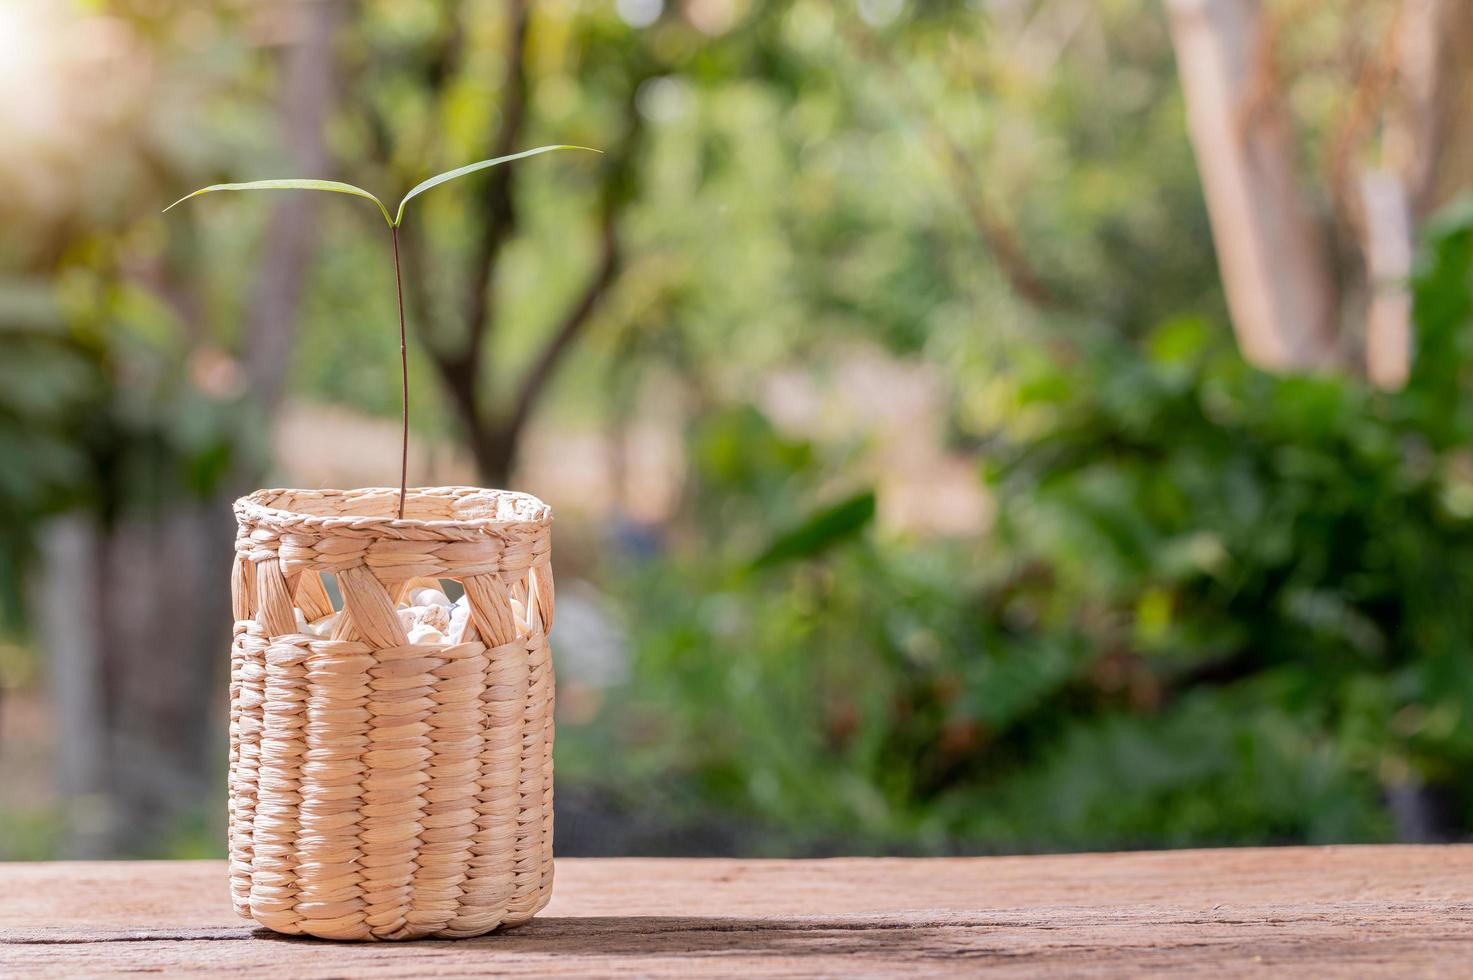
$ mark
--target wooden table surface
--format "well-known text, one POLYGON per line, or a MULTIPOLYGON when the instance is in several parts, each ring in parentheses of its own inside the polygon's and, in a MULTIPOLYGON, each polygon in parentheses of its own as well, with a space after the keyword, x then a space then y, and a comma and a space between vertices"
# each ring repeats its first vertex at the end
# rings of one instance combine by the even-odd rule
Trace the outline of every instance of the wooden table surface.
POLYGON ((224 862, 57 863, 0 865, 0 977, 99 976, 142 971, 280 977, 655 975, 1131 975, 1147 971, 1232 975, 1295 971, 1307 976, 1473 976, 1473 845, 1256 849, 961 859, 853 859, 793 861, 635 859, 558 861, 555 897, 545 913, 524 928, 471 940, 349 944, 277 936, 236 918, 228 903, 224 862))

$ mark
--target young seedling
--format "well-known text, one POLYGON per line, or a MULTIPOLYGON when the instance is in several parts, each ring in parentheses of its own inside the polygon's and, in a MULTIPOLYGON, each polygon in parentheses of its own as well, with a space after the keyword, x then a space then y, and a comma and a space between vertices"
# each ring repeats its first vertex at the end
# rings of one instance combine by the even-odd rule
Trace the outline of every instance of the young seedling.
POLYGON ((399 519, 403 519, 407 489, 408 421, 409 415, 406 329, 399 252, 399 229, 403 221, 406 204, 413 198, 430 189, 457 178, 502 164, 552 151, 573 149, 600 152, 587 147, 567 145, 550 145, 466 165, 429 178, 412 188, 403 198, 392 216, 382 201, 368 191, 344 182, 315 179, 272 179, 238 183, 215 184, 197 190, 166 207, 165 212, 189 199, 208 193, 224 191, 271 190, 317 190, 353 195, 372 201, 379 209, 391 233, 399 324, 401 376, 402 437, 401 442, 401 473, 398 512, 399 519))

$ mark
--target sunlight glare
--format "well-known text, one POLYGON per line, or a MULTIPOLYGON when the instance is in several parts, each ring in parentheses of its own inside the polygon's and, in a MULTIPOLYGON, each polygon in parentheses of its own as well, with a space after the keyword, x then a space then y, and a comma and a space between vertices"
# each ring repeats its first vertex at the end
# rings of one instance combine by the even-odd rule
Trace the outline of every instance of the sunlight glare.
POLYGON ((0 125, 4 126, 12 144, 23 144, 41 133, 56 119, 56 81, 52 61, 56 55, 49 45, 59 37, 58 20, 54 7, 30 0, 12 0, 0 5, 0 125))

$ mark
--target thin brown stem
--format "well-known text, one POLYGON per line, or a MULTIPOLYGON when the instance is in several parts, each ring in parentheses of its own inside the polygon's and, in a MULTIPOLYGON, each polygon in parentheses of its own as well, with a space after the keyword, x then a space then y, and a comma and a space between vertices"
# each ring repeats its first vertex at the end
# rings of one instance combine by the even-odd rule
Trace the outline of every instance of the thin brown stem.
POLYGON ((400 256, 398 226, 391 226, 398 310, 401 368, 401 398, 402 420, 401 457, 401 474, 398 507, 398 519, 403 520, 405 513, 405 504, 407 493, 407 466, 409 431, 409 398, 407 356, 407 345, 402 278, 400 268, 400 256))

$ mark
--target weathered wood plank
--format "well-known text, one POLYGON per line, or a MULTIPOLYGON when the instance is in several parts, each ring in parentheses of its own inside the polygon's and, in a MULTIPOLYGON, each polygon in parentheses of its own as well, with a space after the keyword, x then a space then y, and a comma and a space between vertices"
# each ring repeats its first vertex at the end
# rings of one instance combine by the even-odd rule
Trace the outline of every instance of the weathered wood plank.
POLYGON ((722 975, 1060 974, 1098 976, 1156 971, 1242 975, 1276 969, 1312 970, 1314 975, 1463 975, 1473 955, 1473 846, 1295 848, 963 859, 790 861, 560 860, 553 904, 528 927, 475 940, 400 944, 339 944, 273 936, 233 917, 221 862, 0 865, 0 976, 115 975, 138 970, 237 976, 722 975))

